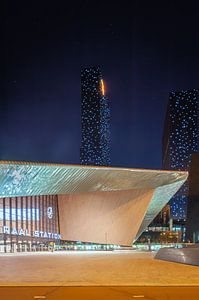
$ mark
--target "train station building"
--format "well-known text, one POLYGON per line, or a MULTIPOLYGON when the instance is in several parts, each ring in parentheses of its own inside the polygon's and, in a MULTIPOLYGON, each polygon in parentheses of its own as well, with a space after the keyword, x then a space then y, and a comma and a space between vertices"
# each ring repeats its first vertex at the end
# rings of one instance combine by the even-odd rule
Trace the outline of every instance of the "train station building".
POLYGON ((187 178, 187 172, 119 168, 109 167, 52 164, 42 163, 29 163, 23 162, 1 161, 0 166, 0 252, 14 252, 38 250, 38 245, 45 245, 58 244, 64 241, 77 241, 104 244, 109 244, 129 246, 135 241, 176 192, 187 178))

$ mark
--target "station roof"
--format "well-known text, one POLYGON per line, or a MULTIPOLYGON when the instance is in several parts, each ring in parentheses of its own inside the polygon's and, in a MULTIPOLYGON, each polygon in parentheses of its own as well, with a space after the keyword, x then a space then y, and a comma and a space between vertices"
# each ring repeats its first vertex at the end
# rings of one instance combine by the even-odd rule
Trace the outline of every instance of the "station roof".
POLYGON ((36 195, 63 194, 69 193, 115 191, 144 188, 157 188, 169 186, 172 190, 179 187, 187 179, 188 173, 180 171, 166 171, 160 170, 138 169, 128 168, 108 167, 94 166, 72 165, 28 162, 8 161, 0 161, 0 197, 10 197, 36 195))

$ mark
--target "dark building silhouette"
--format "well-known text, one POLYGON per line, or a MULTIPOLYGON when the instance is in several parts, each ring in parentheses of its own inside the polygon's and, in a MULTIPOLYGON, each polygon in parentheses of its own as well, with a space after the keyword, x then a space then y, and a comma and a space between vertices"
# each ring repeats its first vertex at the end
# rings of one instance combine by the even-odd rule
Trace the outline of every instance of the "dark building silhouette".
POLYGON ((150 225, 151 226, 169 226, 170 218, 170 206, 171 205, 167 204, 156 217, 150 225))
POLYGON ((80 152, 80 160, 81 164, 88 165, 99 165, 106 166, 110 165, 110 110, 109 103, 108 99, 105 94, 105 90, 104 81, 103 82, 101 71, 99 67, 90 67, 82 70, 81 75, 81 115, 82 137, 80 152))
POLYGON ((187 240, 190 240, 191 242, 195 242, 199 243, 199 153, 197 154, 193 154, 192 156, 190 168, 189 173, 189 189, 188 200, 187 213, 186 234, 187 240))
MULTIPOLYGON (((192 90, 174 92, 170 93, 169 100, 165 122, 163 137, 163 169, 184 170, 188 170, 190 164, 191 158, 191 154, 199 151, 199 99, 198 90, 192 90)), ((179 191, 172 199, 170 203, 171 207, 171 213, 174 219, 186 219, 186 209, 188 193, 188 183, 185 183, 179 191)))

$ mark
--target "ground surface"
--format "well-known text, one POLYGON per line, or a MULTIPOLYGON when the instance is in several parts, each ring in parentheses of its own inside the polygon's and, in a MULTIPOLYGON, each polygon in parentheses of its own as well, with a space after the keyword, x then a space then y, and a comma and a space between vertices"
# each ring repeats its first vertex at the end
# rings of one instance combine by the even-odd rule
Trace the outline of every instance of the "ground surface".
POLYGON ((0 299, 5 300, 134 300, 199 300, 199 287, 0 287, 0 299))
POLYGON ((21 254, 9 254, 0 256, 0 285, 41 286, 118 286, 185 286, 199 286, 199 267, 152 259, 154 254, 145 252, 124 251, 122 252, 74 252, 21 254))

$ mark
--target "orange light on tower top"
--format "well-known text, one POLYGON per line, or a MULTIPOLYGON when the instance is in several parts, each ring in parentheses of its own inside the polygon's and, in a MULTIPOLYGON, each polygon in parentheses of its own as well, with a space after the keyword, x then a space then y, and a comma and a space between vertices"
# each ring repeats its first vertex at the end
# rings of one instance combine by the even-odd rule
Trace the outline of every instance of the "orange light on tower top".
POLYGON ((103 79, 101 79, 101 87, 102 95, 105 96, 105 88, 103 79))

